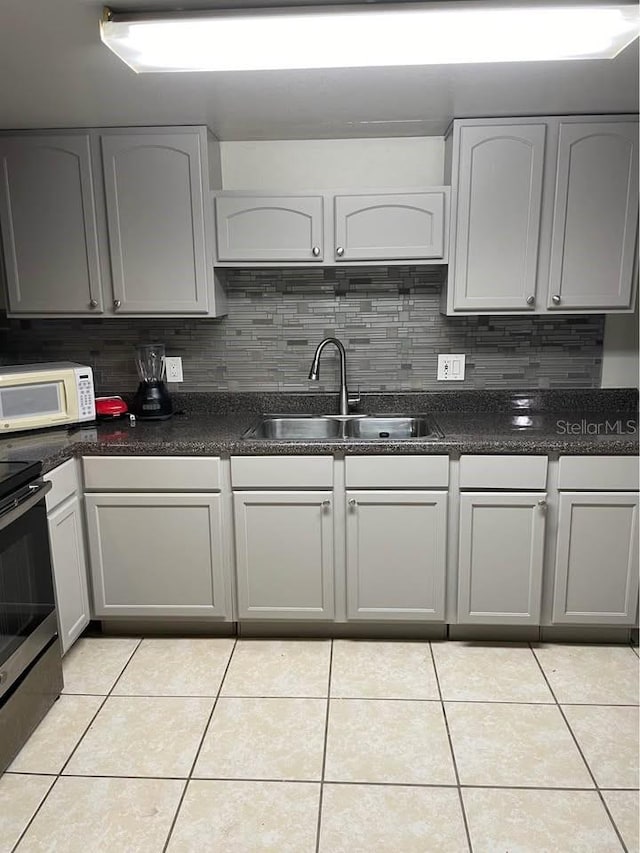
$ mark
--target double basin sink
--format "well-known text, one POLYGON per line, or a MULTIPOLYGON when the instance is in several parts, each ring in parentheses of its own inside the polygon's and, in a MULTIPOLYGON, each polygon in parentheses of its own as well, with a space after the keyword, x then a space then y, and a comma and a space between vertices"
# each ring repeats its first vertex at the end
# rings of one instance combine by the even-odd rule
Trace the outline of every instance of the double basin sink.
POLYGON ((321 440, 328 441, 351 440, 438 440, 444 437, 437 424, 431 419, 423 415, 269 415, 263 415, 260 420, 243 434, 242 439, 278 441, 306 441, 321 440))

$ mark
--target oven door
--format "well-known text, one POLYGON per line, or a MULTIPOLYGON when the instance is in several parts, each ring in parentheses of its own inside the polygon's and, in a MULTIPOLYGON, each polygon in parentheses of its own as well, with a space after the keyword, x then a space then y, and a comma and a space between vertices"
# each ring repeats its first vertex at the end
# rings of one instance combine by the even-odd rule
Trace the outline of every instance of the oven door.
POLYGON ((0 505, 0 701, 16 681, 57 633, 55 604, 45 502, 44 497, 51 487, 51 483, 39 481, 24 488, 0 505))

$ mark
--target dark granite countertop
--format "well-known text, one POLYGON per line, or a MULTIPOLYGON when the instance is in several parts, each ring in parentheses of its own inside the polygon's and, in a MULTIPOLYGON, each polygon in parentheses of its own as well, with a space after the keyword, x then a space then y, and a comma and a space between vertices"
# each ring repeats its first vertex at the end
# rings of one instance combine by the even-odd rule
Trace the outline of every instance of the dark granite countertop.
POLYGON ((443 440, 258 441, 241 439, 242 433, 258 419, 260 412, 303 412, 330 413, 336 411, 336 398, 332 395, 286 394, 174 394, 175 407, 184 411, 166 422, 139 422, 132 428, 126 419, 76 429, 47 431, 0 439, 0 459, 42 460, 45 472, 76 455, 162 455, 347 454, 449 454, 474 453, 634 455, 638 453, 637 391, 607 391, 463 392, 439 392, 419 394, 364 394, 359 410, 374 413, 407 412, 431 414, 444 434, 443 440))

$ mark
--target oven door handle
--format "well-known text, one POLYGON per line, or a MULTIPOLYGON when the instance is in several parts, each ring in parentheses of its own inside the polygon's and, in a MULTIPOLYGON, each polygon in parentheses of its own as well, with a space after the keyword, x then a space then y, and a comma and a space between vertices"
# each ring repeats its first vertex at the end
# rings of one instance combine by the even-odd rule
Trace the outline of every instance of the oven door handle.
POLYGON ((28 486, 28 491, 25 493, 0 514, 0 531, 5 529, 17 520, 39 502, 52 489, 52 483, 49 481, 37 481, 28 486))

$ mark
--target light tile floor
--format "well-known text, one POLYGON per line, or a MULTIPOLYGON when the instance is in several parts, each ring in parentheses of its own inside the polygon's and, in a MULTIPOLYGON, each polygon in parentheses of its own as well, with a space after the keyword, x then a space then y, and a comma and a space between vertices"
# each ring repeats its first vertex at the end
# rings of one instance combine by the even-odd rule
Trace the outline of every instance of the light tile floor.
POLYGON ((394 642, 82 638, 64 660, 65 692, 0 781, 0 853, 42 851, 61 853, 201 853, 388 853, 505 853, 581 853, 638 852, 638 655, 628 646, 605 646, 394 642))

